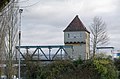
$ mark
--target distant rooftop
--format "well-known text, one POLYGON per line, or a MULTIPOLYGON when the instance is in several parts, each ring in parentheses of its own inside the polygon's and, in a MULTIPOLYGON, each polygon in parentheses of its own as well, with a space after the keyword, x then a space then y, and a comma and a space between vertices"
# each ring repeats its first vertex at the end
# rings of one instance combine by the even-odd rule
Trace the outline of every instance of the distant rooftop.
POLYGON ((77 14, 76 16, 72 21, 67 27, 64 31, 65 32, 80 31, 85 31, 89 33, 90 33, 86 28, 82 22, 79 18, 77 14))

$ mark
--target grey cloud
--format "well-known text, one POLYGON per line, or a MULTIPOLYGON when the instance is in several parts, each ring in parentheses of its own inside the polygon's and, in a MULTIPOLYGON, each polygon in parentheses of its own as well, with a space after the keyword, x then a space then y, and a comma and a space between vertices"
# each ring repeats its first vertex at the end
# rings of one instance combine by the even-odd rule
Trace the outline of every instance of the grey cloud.
POLYGON ((119 21, 120 23, 120 10, 119 6, 120 4, 120 0, 45 0, 41 0, 41 2, 32 7, 26 8, 25 8, 23 13, 22 16, 22 21, 23 39, 23 44, 31 44, 29 43, 36 44, 63 44, 63 32, 62 32, 65 27, 67 27, 67 26, 75 16, 77 13, 86 27, 89 28, 90 23, 92 22, 92 18, 95 16, 101 16, 106 23, 107 24, 108 32, 111 38, 110 41, 111 42, 110 44, 116 47, 120 44, 118 44, 120 39, 116 37, 120 37, 120 33, 119 31, 120 27, 119 21), (105 8, 105 10, 110 9, 107 11, 101 10, 105 8), (105 5, 101 4, 104 2, 105 5), (102 2, 99 4, 97 3, 102 2), (98 10, 98 11, 95 10, 99 9, 98 10))

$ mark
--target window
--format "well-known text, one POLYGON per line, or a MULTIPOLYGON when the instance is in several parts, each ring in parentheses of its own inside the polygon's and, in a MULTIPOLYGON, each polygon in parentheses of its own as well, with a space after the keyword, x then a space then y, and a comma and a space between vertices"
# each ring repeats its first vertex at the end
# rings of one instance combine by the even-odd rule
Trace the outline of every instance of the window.
POLYGON ((80 37, 82 37, 82 34, 80 32, 80 37))
POLYGON ((79 34, 70 34, 72 35, 68 34, 68 38, 80 38, 79 34))
POLYGON ((70 38, 70 34, 68 34, 68 38, 70 38))

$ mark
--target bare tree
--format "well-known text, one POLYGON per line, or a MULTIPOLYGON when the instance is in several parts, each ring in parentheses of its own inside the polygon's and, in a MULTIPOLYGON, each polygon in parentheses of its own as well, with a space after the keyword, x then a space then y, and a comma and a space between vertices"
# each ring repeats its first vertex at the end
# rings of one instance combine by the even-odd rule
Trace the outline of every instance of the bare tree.
MULTIPOLYGON (((15 55, 15 47, 18 41, 18 19, 19 7, 18 7, 16 2, 18 1, 16 0, 10 0, 8 4, 6 2, 6 4, 0 11, 0 64, 5 64, 6 66, 3 71, 0 72, 7 76, 7 79, 12 79, 12 76, 16 74, 15 71, 15 66, 14 68, 15 61, 14 63, 15 55)), ((1 77, 1 73, 0 75, 1 77)))
POLYGON ((107 44, 109 40, 107 33, 106 26, 105 22, 101 19, 103 18, 98 17, 94 17, 93 20, 93 21, 90 26, 91 36, 91 41, 93 49, 93 59, 95 57, 96 49, 96 47, 100 45, 107 44))

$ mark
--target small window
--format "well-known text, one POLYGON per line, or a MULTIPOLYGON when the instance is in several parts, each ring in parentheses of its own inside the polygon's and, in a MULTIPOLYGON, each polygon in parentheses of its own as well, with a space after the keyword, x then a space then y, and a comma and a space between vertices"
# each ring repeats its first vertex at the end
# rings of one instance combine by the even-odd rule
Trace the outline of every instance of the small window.
POLYGON ((80 32, 80 37, 82 37, 82 34, 80 32))
POLYGON ((80 37, 82 37, 82 34, 80 32, 80 37))
POLYGON ((76 36, 73 37, 76 38, 76 36))
POLYGON ((68 38, 70 38, 70 34, 68 34, 68 38))

